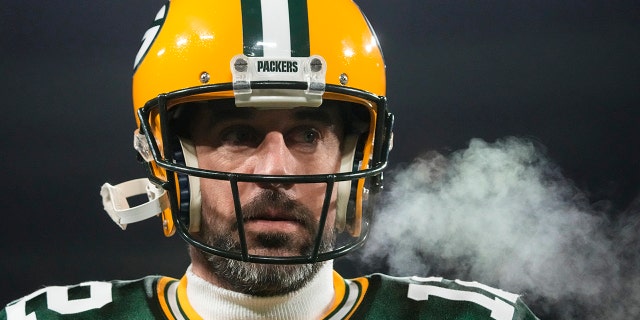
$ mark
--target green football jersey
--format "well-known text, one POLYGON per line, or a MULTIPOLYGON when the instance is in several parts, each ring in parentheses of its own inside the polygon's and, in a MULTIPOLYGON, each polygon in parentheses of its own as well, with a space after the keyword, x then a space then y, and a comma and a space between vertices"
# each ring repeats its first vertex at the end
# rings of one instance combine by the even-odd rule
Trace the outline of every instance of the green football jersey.
POLYGON ((537 318, 517 295, 497 289, 475 282, 467 282, 458 280, 452 281, 437 277, 422 278, 418 277, 406 277, 400 278, 379 274, 374 274, 369 276, 344 281, 354 289, 360 290, 363 296, 358 304, 350 313, 352 319, 454 319, 463 320, 484 319, 507 320, 533 320, 537 318), (366 285, 361 288, 355 288, 354 283, 366 285))
MULTIPOLYGON (((411 277, 399 278, 378 274, 352 279, 344 279, 334 271, 335 300, 324 319, 491 319, 499 320, 524 319, 537 319, 517 295, 493 288, 474 282, 452 281, 434 277, 428 278, 411 277)), ((0 320, 22 320, 83 319, 87 320, 110 319, 147 319, 192 320, 201 318, 189 303, 186 293, 186 276, 180 280, 158 276, 149 276, 142 279, 130 281, 88 282, 73 286, 47 287, 8 304, 0 313, 0 320)))

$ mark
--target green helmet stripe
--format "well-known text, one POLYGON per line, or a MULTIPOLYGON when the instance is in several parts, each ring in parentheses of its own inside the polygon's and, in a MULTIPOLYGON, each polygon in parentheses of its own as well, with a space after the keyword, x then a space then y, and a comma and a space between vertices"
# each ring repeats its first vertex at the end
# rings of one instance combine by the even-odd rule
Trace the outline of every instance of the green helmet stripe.
POLYGON ((288 0, 289 6, 289 19, 290 27, 291 49, 292 56, 299 57, 305 57, 310 56, 309 25, 308 20, 308 12, 306 0, 302 1, 296 0, 288 0))
POLYGON ((262 28, 262 19, 261 0, 241 0, 243 36, 243 53, 247 56, 257 56, 259 57, 264 56, 263 47, 257 44, 262 42, 263 37, 262 36, 263 31, 262 28))

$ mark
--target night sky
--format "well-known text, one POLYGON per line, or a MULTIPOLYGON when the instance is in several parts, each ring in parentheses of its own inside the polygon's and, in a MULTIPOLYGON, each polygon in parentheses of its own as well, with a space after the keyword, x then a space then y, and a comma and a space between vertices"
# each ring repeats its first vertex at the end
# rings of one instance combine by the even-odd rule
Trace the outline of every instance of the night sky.
MULTIPOLYGON (((640 3, 636 1, 407 1, 357 1, 375 28, 386 59, 389 105, 396 116, 395 143, 391 158, 391 167, 404 165, 425 152, 435 150, 445 154, 465 148, 472 137, 491 142, 506 136, 528 137, 544 146, 547 154, 595 206, 604 207, 611 216, 622 214, 640 194, 640 3)), ((184 244, 178 237, 164 238, 159 219, 129 226, 125 232, 118 228, 103 211, 98 189, 104 182, 117 183, 145 175, 136 161, 131 138, 135 127, 130 95, 133 60, 141 38, 163 1, 157 0, 114 1, 33 1, 7 0, 0 7, 0 88, 4 113, 0 120, 1 171, 2 229, 0 236, 1 305, 44 286, 72 284, 89 280, 133 279, 154 273, 180 277, 189 263, 184 244)))

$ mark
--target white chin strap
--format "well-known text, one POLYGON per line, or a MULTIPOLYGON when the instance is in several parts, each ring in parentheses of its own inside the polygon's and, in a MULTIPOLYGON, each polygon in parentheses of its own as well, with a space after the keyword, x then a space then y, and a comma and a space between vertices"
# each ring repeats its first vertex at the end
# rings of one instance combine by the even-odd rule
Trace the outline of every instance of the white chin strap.
MULTIPOLYGON (((104 210, 108 213, 112 220, 124 230, 128 224, 138 222, 158 215, 171 206, 170 205, 167 192, 153 184, 146 178, 141 178, 121 183, 114 186, 108 183, 103 184, 100 192, 102 199, 104 210), (136 196, 147 194, 148 202, 132 207, 131 208, 127 199, 136 196)), ((200 225, 201 197, 199 177, 188 176, 189 182, 190 206, 189 204, 190 217, 189 231, 194 232, 199 231, 200 225)), ((197 159, 195 155, 195 148, 190 141, 181 139, 181 143, 186 166, 197 167, 197 159)))
POLYGON ((128 224, 138 222, 160 214, 164 210, 169 207, 169 201, 166 191, 159 188, 153 184, 146 178, 142 178, 121 183, 114 186, 108 183, 103 184, 100 194, 102 198, 104 209, 116 224, 117 224, 124 230, 128 224), (145 203, 132 207, 131 208, 126 198, 137 196, 146 194, 149 201, 145 203))

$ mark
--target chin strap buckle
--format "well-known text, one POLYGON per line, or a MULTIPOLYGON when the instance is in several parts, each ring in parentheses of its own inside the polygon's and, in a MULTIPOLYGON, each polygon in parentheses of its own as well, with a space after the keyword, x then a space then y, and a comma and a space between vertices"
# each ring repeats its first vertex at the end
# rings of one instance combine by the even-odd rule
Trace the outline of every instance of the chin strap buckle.
POLYGON ((160 214, 164 210, 169 207, 169 201, 166 191, 158 187, 152 183, 146 178, 142 178, 121 183, 114 186, 108 183, 103 184, 100 192, 104 208, 114 222, 125 231, 127 224, 141 221, 160 214), (132 207, 131 208, 126 198, 147 194, 148 201, 142 204, 132 207))

